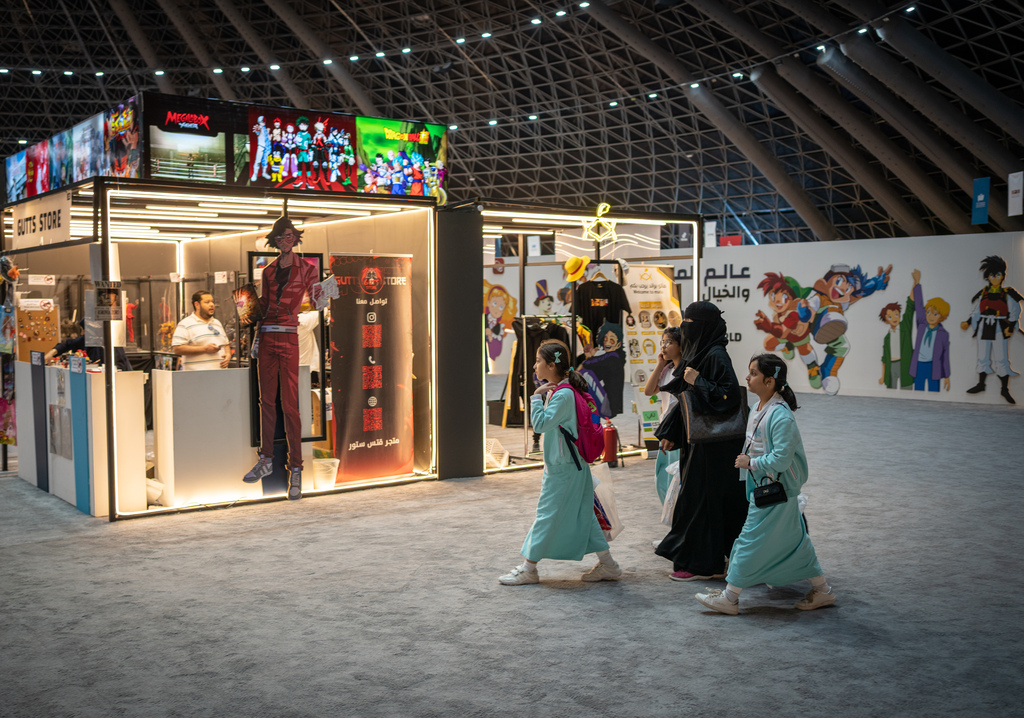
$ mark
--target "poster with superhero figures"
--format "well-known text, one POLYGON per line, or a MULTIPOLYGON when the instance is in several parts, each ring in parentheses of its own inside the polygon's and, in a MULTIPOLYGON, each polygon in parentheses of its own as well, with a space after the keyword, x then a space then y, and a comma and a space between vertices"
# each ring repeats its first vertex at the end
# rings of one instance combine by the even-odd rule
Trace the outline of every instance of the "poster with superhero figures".
POLYGON ((248 161, 240 164, 236 153, 236 172, 245 172, 237 178, 239 184, 325 191, 357 191, 356 157, 354 147, 356 120, 353 116, 309 111, 253 106, 248 109, 248 161))
POLYGON ((760 351, 773 351, 795 365, 789 378, 796 391, 1017 405, 1013 353, 1024 350, 1020 321, 1023 298, 1013 279, 1024 272, 1024 233, 989 234, 740 247, 708 248, 701 267, 703 296, 721 305, 729 328, 729 351, 737 371, 743 370, 749 357, 760 351))
POLYGON ((447 202, 444 188, 447 171, 447 137, 443 125, 375 118, 357 117, 356 152, 358 160, 359 191, 366 193, 436 197, 439 205, 447 202))
POLYGON ((332 366, 332 400, 334 408, 335 454, 340 461, 336 482, 343 482, 409 474, 413 471, 414 451, 413 437, 412 312, 412 257, 408 255, 331 254, 331 270, 338 283, 339 295, 331 304, 330 346, 332 366))

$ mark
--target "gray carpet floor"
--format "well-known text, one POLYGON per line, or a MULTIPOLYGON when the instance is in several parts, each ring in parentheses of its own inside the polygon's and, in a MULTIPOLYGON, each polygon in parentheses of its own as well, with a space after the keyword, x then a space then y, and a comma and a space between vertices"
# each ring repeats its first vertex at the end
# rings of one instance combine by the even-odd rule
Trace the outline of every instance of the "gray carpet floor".
POLYGON ((669 563, 653 554, 650 541, 662 536, 651 461, 632 460, 613 472, 617 500, 626 528, 611 546, 625 573, 623 581, 583 584, 578 576, 594 562, 542 561, 540 585, 504 588, 495 579, 519 561, 518 550, 532 519, 541 476, 538 471, 385 488, 324 497, 114 523, 90 518, 17 478, 0 479, 0 715, 7 716, 760 716, 1021 716, 1022 552, 1024 414, 1016 409, 842 397, 800 396, 806 406, 797 414, 812 465, 806 513, 819 558, 839 598, 837 606, 805 613, 791 609, 808 584, 746 590, 737 617, 709 613, 692 599, 700 585, 668 581, 669 563))

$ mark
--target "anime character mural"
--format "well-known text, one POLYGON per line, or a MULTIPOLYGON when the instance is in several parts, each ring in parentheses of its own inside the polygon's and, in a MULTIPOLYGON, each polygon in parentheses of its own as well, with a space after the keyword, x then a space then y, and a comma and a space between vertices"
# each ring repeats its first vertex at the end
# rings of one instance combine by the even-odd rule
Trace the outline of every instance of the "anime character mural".
POLYGON ((764 278, 757 286, 768 300, 773 314, 771 319, 760 310, 756 312, 755 327, 769 335, 764 340, 764 348, 770 352, 780 348, 785 359, 793 359, 797 352, 806 367, 811 388, 818 389, 822 387, 822 375, 816 352, 811 343, 810 321, 811 317, 810 306, 807 300, 801 298, 795 280, 780 273, 766 272, 764 278))
POLYGON ((552 314, 552 310, 554 299, 548 292, 547 283, 546 278, 536 281, 535 286, 537 293, 537 297, 533 303, 537 310, 538 314, 547 316, 552 314))
POLYGON ((1000 394, 1009 403, 1016 404, 1009 391, 1008 379, 1020 375, 1010 365, 1008 341, 1018 326, 1023 298, 1015 289, 1004 285, 1007 266, 1003 258, 996 255, 984 257, 979 268, 988 285, 972 297, 973 309, 968 319, 960 324, 962 330, 974 329, 972 336, 978 339, 978 354, 977 371, 979 375, 979 383, 967 390, 970 395, 985 391, 987 374, 996 373, 1002 385, 1000 394))
POLYGON ((500 356, 503 347, 504 337, 506 330, 511 330, 513 321, 517 315, 516 301, 501 284, 492 285, 484 279, 484 304, 483 311, 485 318, 485 339, 488 355, 493 362, 500 356))
POLYGON ((610 418, 621 414, 623 409, 623 391, 625 380, 626 355, 623 349, 623 329, 621 324, 605 321, 594 335, 595 342, 584 346, 585 357, 580 368, 581 373, 590 372, 598 379, 608 400, 608 412, 601 414, 610 418))
POLYGON ((949 316, 950 306, 944 299, 936 297, 925 302, 920 282, 921 274, 920 270, 915 269, 912 274, 914 282, 913 291, 913 311, 908 300, 907 314, 914 313, 917 330, 917 337, 911 358, 910 373, 914 380, 914 391, 924 391, 927 384, 928 391, 938 392, 941 380, 945 392, 950 390, 950 364, 949 353, 950 339, 948 331, 942 326, 942 322, 949 316))
MULTIPOLYGON (((887 303, 880 311, 879 318, 888 328, 882 344, 882 373, 879 383, 890 389, 912 389, 914 381, 911 372, 911 363, 913 352, 913 330, 915 314, 915 302, 912 295, 906 298, 905 312, 898 302, 887 303)), ((916 279, 913 286, 917 286, 916 279)))
POLYGON ((267 127, 265 117, 260 115, 251 129, 256 141, 256 149, 253 155, 250 181, 255 182, 260 176, 265 179, 271 178, 268 168, 271 150, 271 142, 270 133, 267 127))

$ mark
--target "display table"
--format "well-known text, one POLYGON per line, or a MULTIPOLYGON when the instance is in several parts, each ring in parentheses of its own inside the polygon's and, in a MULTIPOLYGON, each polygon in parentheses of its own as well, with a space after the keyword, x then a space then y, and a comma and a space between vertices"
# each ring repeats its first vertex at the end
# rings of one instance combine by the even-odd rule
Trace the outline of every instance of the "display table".
MULTIPOLYGON (((17 409, 19 425, 28 428, 19 435, 19 476, 93 516, 107 516, 109 512, 105 393, 104 374, 100 372, 73 373, 68 368, 35 366, 19 361, 16 366, 17 409)), ((146 511, 144 388, 145 376, 142 372, 118 372, 114 376, 118 508, 121 513, 146 511)))
MULTIPOLYGON (((261 483, 246 484, 241 477, 251 469, 257 458, 257 451, 251 446, 249 369, 219 369, 204 371, 152 370, 153 418, 156 479, 165 486, 160 501, 162 506, 180 508, 264 497, 261 483)), ((300 367, 299 392, 303 436, 311 436, 310 372, 308 367, 300 367)), ((304 491, 313 489, 312 444, 303 443, 304 491)))

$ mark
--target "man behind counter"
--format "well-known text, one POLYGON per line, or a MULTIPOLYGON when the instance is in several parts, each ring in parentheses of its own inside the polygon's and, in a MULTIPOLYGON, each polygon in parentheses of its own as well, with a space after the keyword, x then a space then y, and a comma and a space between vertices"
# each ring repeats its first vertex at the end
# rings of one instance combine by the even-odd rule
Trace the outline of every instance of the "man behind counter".
POLYGON ((172 336, 172 349, 175 354, 183 357, 185 370, 201 370, 227 368, 231 359, 232 351, 223 325, 214 316, 216 306, 211 293, 205 290, 199 290, 192 295, 194 313, 187 316, 178 323, 172 336))

